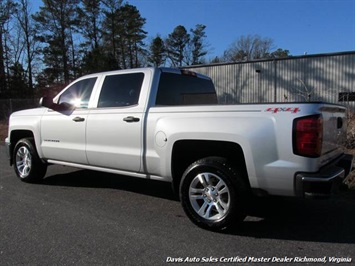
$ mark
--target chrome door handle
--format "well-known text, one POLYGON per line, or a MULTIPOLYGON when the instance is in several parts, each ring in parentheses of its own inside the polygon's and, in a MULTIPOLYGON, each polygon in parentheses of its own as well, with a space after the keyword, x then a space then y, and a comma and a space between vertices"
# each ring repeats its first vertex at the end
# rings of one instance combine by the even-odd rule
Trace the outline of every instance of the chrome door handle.
POLYGON ((127 116, 129 117, 126 117, 122 120, 129 123, 134 122, 138 122, 141 120, 139 118, 131 116, 127 116))
POLYGON ((81 122, 85 121, 85 118, 80 117, 77 117, 73 118, 73 121, 76 122, 81 122))

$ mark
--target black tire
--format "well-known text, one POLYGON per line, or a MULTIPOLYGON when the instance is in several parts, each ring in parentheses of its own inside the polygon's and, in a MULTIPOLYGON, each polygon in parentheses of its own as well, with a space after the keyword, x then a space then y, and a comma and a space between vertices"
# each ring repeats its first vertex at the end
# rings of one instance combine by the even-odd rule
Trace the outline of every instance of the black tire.
POLYGON ((39 157, 34 144, 32 138, 26 138, 19 140, 15 146, 13 155, 14 169, 17 176, 20 180, 25 182, 32 183, 36 183, 41 181, 44 177, 47 169, 47 165, 42 162, 39 157))
POLYGON ((245 209, 248 192, 246 183, 242 177, 242 173, 228 165, 224 158, 214 157, 208 157, 197 161, 190 165, 184 173, 180 185, 180 195, 181 203, 186 214, 192 222, 202 228, 215 231, 226 229, 244 220, 246 215, 245 209))

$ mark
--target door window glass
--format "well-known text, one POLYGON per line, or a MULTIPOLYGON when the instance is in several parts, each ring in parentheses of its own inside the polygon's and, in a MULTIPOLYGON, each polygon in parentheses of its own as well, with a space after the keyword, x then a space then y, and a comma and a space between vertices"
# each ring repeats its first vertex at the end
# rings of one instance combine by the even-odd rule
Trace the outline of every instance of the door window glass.
POLYGON ((98 104, 98 107, 119 107, 130 106, 138 104, 139 97, 144 77, 144 73, 133 73, 129 74, 111 75, 105 78, 101 91, 98 104))
POLYGON ((216 104, 218 103, 215 89, 212 81, 211 80, 188 75, 182 75, 171 73, 164 73, 164 71, 161 75, 159 84, 158 89, 156 101, 156 105, 195 105, 216 104))
POLYGON ((68 103, 74 105, 79 108, 87 108, 93 88, 95 84, 97 78, 95 76, 94 78, 90 78, 78 81, 72 85, 65 91, 61 94, 59 99, 58 104, 64 103, 68 103))

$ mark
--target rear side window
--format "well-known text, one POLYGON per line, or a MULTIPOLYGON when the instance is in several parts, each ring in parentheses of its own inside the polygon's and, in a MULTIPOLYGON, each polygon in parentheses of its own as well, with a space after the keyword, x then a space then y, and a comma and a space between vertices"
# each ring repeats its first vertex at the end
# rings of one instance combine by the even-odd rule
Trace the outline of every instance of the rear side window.
POLYGON ((217 98, 214 86, 211 80, 196 77, 196 76, 183 75, 171 73, 162 73, 160 79, 156 101, 156 105, 196 105, 213 104, 217 104, 217 98))
POLYGON ((130 106, 138 104, 139 97, 144 77, 144 73, 133 73, 129 74, 124 74, 107 76, 104 81, 99 98, 98 107, 119 107, 130 106))
POLYGON ((58 99, 58 104, 64 103, 68 103, 74 105, 79 108, 87 108, 93 88, 95 84, 97 78, 95 76, 94 78, 90 78, 78 81, 72 85, 61 94, 59 100, 58 99))

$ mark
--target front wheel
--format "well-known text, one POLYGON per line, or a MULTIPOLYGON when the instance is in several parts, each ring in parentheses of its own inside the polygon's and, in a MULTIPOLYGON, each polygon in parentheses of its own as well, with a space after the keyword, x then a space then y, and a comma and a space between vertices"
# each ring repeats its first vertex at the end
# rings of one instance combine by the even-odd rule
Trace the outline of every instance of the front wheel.
POLYGON ((213 230, 222 230, 241 221, 245 218, 245 213, 244 206, 246 205, 247 187, 241 174, 227 164, 225 159, 217 157, 209 157, 197 161, 188 167, 183 175, 180 186, 180 199, 185 212, 192 222, 203 228, 213 230))
POLYGON ((25 138, 27 139, 22 139, 18 141, 15 147, 14 152, 14 169, 16 174, 22 181, 32 183, 38 182, 43 179, 46 173, 47 165, 43 163, 40 159, 38 155, 35 147, 33 143, 33 139, 29 139, 25 138))

